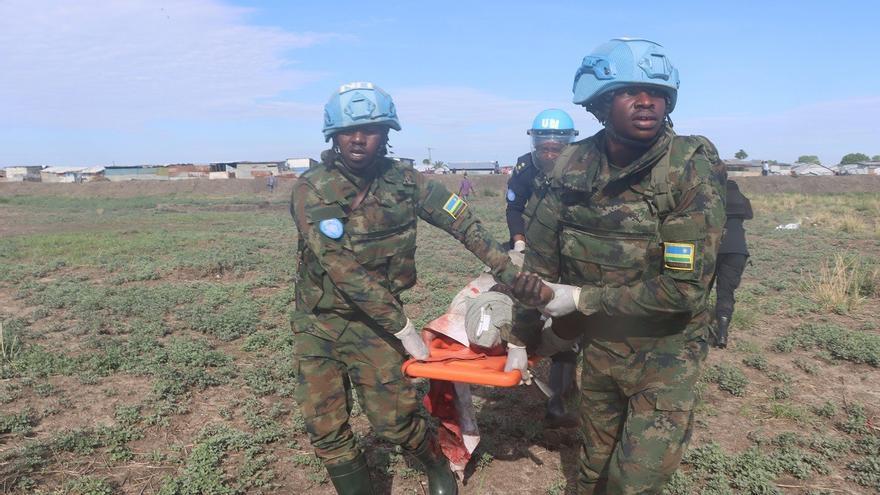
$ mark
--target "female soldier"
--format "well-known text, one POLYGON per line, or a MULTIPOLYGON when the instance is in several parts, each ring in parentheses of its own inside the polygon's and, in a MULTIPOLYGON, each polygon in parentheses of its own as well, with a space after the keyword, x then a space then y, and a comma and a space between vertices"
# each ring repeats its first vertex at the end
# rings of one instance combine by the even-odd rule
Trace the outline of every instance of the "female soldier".
POLYGON ((457 494, 457 484, 446 460, 417 410, 415 391, 401 371, 404 351, 417 359, 427 359, 429 351, 404 312, 399 294, 416 283, 414 258, 418 217, 448 232, 489 266, 498 280, 510 284, 518 270, 509 262, 506 252, 487 234, 466 203, 439 183, 428 181, 410 166, 386 157, 389 129, 401 130, 392 97, 370 82, 341 85, 325 106, 323 133, 326 140, 333 139, 333 148, 322 153, 322 163, 309 169, 295 182, 290 209, 299 233, 299 262, 295 291, 295 310, 292 323, 298 367, 296 399, 302 410, 312 445, 325 465, 339 494, 372 494, 365 455, 360 451, 348 423, 351 406, 350 387, 354 384, 362 406, 377 435, 399 445, 425 465, 431 494, 457 494))

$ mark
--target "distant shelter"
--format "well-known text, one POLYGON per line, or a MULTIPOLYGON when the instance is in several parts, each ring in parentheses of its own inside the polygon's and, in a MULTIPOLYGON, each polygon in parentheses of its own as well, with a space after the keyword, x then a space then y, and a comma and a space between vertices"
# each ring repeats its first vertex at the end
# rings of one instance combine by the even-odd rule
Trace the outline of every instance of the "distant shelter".
POLYGON ((41 181, 41 171, 44 166, 12 166, 5 168, 5 181, 10 182, 37 182, 41 181))
POLYGON ((865 161, 851 164, 840 164, 835 167, 837 171, 840 175, 880 175, 880 161, 865 161))
POLYGON ((243 161, 234 163, 235 173, 235 178, 243 179, 264 178, 270 175, 278 175, 287 169, 286 161, 277 161, 257 162, 243 161))
POLYGON ((750 160, 728 159, 727 160, 723 160, 729 177, 737 177, 760 176, 762 175, 762 160, 750 160))
POLYGON ((317 165, 319 162, 311 158, 289 158, 285 161, 287 170, 294 173, 298 175, 302 174, 310 168, 317 165))
POLYGON ((111 181, 148 180, 168 180, 169 178, 167 167, 162 165, 112 165, 105 167, 104 172, 105 178, 111 181))
POLYGON ((465 162, 452 162, 445 164, 452 174, 462 173, 468 173, 476 175, 500 174, 500 167, 498 161, 469 161, 465 162))

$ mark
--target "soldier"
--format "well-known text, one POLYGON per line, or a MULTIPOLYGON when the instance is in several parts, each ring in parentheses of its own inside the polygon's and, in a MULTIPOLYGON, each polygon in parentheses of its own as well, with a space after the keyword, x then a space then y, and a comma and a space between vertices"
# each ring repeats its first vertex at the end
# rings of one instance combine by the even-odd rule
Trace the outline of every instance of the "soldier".
MULTIPOLYGON (((570 143, 578 134, 571 117, 561 109, 546 109, 536 116, 527 134, 531 136, 532 151, 519 157, 507 185, 506 198, 507 202, 506 215, 512 250, 511 256, 521 261, 527 242, 525 235, 525 220, 524 215, 527 209, 533 210, 549 184, 549 176, 554 164, 564 147, 570 143)), ((576 352, 571 349, 552 355, 549 384, 553 394, 547 401, 545 418, 547 426, 551 428, 576 426, 576 419, 566 411, 563 395, 571 391, 572 387, 576 385, 574 377, 576 372, 576 352)))
POLYGON ((725 210, 726 214, 726 221, 716 267, 716 310, 717 329, 713 344, 720 348, 726 348, 728 339, 728 330, 734 309, 735 302, 734 293, 738 287, 749 255, 743 221, 754 218, 749 199, 743 195, 735 181, 728 179, 725 210))
POLYGON ((299 261, 295 290, 295 309, 292 322, 298 371, 296 397, 302 411, 312 445, 325 465, 339 494, 372 494, 368 467, 348 423, 352 405, 350 389, 354 386, 362 406, 377 435, 399 445, 425 465, 431 494, 457 494, 457 484, 446 460, 419 414, 414 388, 401 372, 404 352, 420 360, 429 357, 428 349, 403 310, 400 294, 415 284, 416 225, 419 218, 450 233, 488 265, 497 279, 511 284, 517 271, 500 245, 485 231, 466 203, 439 183, 428 181, 410 166, 386 157, 389 129, 401 129, 391 96, 370 82, 343 84, 325 106, 323 133, 326 140, 333 140, 333 148, 322 153, 322 163, 301 175, 294 187, 290 209, 299 233, 299 261))
MULTIPOLYGON (((724 222, 725 169, 712 143, 702 136, 677 136, 668 117, 676 105, 679 76, 659 44, 641 39, 616 39, 602 45, 584 59, 575 76, 573 101, 586 107, 605 127, 596 135, 568 146, 557 161, 548 195, 536 211, 525 235, 531 242, 523 267, 549 282, 546 286, 535 275, 521 274, 513 285, 514 294, 554 319, 554 328, 541 334, 542 345, 553 342, 566 349, 581 332, 585 335, 580 409, 582 442, 579 494, 659 494, 679 464, 692 433, 696 383, 708 349, 707 339, 712 319, 708 296, 724 222), (557 319, 580 320, 579 325, 556 326, 557 319)), ((525 344, 541 328, 538 310, 518 309, 511 338, 525 344)))

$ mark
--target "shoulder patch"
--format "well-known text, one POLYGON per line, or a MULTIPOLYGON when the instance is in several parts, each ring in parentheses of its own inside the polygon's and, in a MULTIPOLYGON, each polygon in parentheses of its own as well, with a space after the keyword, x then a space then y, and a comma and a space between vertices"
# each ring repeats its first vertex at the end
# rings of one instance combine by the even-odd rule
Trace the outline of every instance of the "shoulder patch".
POLYGON ((516 200, 516 193, 510 188, 508 188, 506 193, 506 197, 509 202, 512 202, 516 200))
POLYGON ((664 242, 664 267, 668 269, 686 271, 694 271, 695 249, 695 245, 690 243, 678 243, 664 242))
POLYGON ((332 218, 319 221, 319 230, 328 238, 336 240, 342 237, 344 231, 344 227, 341 221, 337 218, 332 218))
POLYGON ((442 209, 447 212, 453 219, 457 219, 460 214, 467 208, 467 203, 463 200, 456 194, 452 193, 445 203, 442 209))

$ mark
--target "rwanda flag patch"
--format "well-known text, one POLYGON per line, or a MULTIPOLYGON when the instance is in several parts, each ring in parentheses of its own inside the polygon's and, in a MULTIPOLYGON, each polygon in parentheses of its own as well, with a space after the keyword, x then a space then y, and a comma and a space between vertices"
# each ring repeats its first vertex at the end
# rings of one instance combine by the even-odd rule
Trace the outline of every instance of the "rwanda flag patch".
POLYGON ((457 219, 460 214, 466 209, 467 203, 463 200, 457 195, 453 193, 446 202, 443 207, 443 210, 450 214, 454 218, 452 219, 457 219))
POLYGON ((695 249, 695 245, 687 243, 672 243, 666 242, 664 245, 664 264, 665 268, 675 270, 694 271, 695 249))

